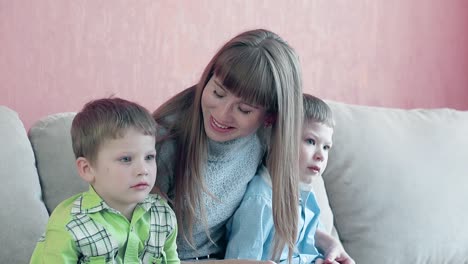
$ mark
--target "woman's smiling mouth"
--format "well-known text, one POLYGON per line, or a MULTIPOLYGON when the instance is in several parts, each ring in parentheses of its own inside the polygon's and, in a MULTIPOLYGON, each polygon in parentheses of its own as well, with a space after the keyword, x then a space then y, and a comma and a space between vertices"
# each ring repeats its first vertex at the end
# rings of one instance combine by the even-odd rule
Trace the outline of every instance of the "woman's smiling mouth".
POLYGON ((211 127, 215 130, 219 132, 227 132, 232 129, 232 127, 224 125, 220 123, 211 116, 210 117, 210 121, 211 127))

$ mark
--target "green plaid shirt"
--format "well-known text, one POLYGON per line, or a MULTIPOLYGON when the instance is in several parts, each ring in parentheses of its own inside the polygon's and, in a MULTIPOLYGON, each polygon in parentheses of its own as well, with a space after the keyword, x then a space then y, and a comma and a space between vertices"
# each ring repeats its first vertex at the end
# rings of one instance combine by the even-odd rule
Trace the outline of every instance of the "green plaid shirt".
POLYGON ((151 194, 135 208, 130 222, 123 215, 108 206, 90 186, 89 191, 74 196, 60 203, 50 217, 45 233, 40 239, 33 254, 30 263, 45 263, 49 264, 62 263, 159 263, 180 264, 176 250, 177 227, 175 214, 169 206, 160 196, 151 194))

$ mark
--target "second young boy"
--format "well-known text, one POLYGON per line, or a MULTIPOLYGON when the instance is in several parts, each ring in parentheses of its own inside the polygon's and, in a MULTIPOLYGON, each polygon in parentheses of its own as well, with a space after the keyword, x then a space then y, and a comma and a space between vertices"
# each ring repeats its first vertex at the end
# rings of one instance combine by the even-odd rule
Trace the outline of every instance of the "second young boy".
MULTIPOLYGON (((304 120, 302 137, 300 143, 299 177, 300 181, 300 190, 298 239, 296 243, 296 250, 292 255, 292 263, 337 263, 354 264, 354 262, 345 251, 339 242, 325 232, 319 229, 319 220, 320 210, 313 192, 311 183, 315 177, 321 176, 327 165, 329 151, 332 146, 332 137, 334 129, 334 122, 331 110, 325 102, 320 99, 304 93, 304 120)), ((228 243, 225 258, 242 259, 273 260, 287 263, 288 252, 285 248, 278 260, 271 255, 274 232, 274 224, 272 214, 272 194, 271 181, 266 168, 261 168, 258 173, 249 184, 241 204, 227 226, 228 243)))

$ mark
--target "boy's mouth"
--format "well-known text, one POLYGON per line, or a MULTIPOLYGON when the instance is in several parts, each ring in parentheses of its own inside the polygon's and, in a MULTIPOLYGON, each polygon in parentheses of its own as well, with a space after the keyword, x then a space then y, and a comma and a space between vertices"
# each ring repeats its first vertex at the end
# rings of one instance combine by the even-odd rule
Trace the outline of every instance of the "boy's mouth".
POLYGON ((148 183, 144 182, 141 182, 132 186, 131 187, 131 188, 141 190, 143 190, 149 187, 148 183))
POLYGON ((307 168, 310 168, 308 169, 316 173, 320 173, 320 169, 321 171, 320 167, 316 166, 311 166, 307 168))

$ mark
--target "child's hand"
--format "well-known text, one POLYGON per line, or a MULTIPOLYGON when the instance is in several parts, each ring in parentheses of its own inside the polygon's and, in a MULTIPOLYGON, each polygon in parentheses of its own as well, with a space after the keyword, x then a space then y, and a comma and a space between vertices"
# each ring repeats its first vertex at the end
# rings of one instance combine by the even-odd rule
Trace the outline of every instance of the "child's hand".
POLYGON ((325 260, 321 259, 316 259, 314 263, 315 264, 323 264, 324 262, 323 261, 325 260))
MULTIPOLYGON (((345 251, 340 245, 335 245, 329 248, 328 249, 326 253, 325 251, 325 259, 320 263, 327 264, 333 264, 337 263, 344 264, 355 264, 355 262, 345 251)), ((320 262, 315 262, 318 263, 320 262)))
POLYGON ((321 262, 317 262, 315 263, 332 264, 355 264, 355 262, 346 252, 342 245, 335 239, 327 233, 321 230, 317 230, 315 236, 315 242, 317 247, 324 256, 324 260, 321 262))
POLYGON ((318 259, 316 259, 314 263, 315 264, 323 264, 324 262, 324 260, 320 258, 318 259))

